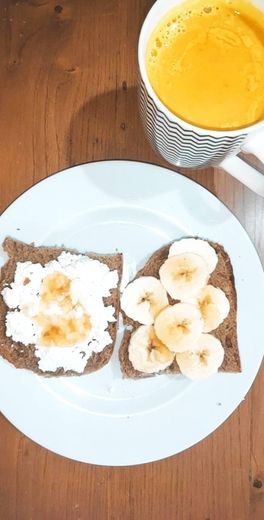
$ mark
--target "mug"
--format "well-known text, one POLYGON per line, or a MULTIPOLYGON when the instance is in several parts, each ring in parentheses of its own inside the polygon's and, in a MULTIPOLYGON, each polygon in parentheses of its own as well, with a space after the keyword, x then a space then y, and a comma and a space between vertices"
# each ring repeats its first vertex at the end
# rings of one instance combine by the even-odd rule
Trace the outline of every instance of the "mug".
MULTIPOLYGON (((155 93, 148 78, 145 59, 147 43, 153 30, 166 13, 186 0, 157 0, 147 14, 140 33, 138 48, 138 58, 141 82, 140 87, 140 111, 144 127, 149 140, 153 147, 162 157, 175 166, 190 168, 200 168, 210 166, 216 166, 221 167, 256 193, 264 197, 264 175, 241 159, 236 155, 241 151, 254 154, 260 161, 264 162, 264 120, 252 125, 238 130, 220 131, 202 129, 184 121, 174 114, 163 104, 155 93)), ((260 10, 264 11, 263 0, 251 0, 252 4, 260 10)))

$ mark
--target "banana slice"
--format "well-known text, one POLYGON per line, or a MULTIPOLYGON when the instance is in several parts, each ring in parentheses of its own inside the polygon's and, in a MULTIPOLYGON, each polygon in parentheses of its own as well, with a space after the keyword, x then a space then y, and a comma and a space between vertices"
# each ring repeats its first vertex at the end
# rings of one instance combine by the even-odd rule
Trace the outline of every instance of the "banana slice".
POLYGON ((208 265, 209 273, 213 272, 218 262, 218 258, 216 252, 212 246, 206 241, 199 239, 187 238, 174 242, 171 246, 169 252, 169 257, 172 256, 184 253, 192 253, 200 255, 204 259, 208 265))
POLYGON ((211 285, 208 285, 202 289, 194 302, 199 308, 203 318, 204 322, 204 327, 203 332, 209 332, 217 328, 224 320, 227 316, 230 310, 230 305, 228 300, 225 294, 222 290, 211 285))
POLYGON ((193 380, 204 379, 217 372, 223 361, 224 357, 224 350, 220 341, 210 334, 202 334, 198 340, 196 346, 192 351, 188 351, 176 354, 176 360, 182 373, 187 377, 193 380))
POLYGON ((157 317, 154 325, 156 336, 173 352, 182 352, 186 350, 196 343, 202 332, 204 324, 199 309, 194 305, 186 303, 179 303, 168 307, 161 311, 157 317))
POLYGON ((154 373, 164 369, 171 365, 174 359, 174 354, 159 340, 155 334, 154 327, 151 325, 142 325, 132 334, 129 346, 129 359, 136 370, 146 373, 154 373))
POLYGON ((156 316, 162 309, 168 305, 168 300, 166 292, 160 281, 154 277, 148 276, 143 276, 138 278, 129 284, 127 286, 124 290, 121 300, 121 307, 122 309, 128 317, 142 324, 147 325, 153 324, 156 316))
POLYGON ((197 293, 206 285, 209 277, 209 269, 207 264, 201 256, 193 253, 185 253, 169 257, 162 265, 159 272, 161 282, 171 297, 175 299, 184 300, 194 297, 196 297, 197 293))

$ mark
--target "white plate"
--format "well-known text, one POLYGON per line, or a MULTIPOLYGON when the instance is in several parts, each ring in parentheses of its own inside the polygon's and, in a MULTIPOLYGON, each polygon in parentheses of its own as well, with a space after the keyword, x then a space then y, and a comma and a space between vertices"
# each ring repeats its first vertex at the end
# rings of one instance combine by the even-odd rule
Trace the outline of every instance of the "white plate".
MULTIPOLYGON (((139 381, 122 380, 117 357, 117 347, 110 363, 97 373, 81 377, 46 379, 23 370, 17 370, 5 361, 0 359, 0 410, 22 432, 41 445, 55 452, 76 460, 103 465, 131 465, 157 460, 177 453, 195 444, 215 429, 230 415, 247 393, 257 373, 263 355, 263 306, 264 280, 262 267, 256 252, 246 233, 237 220, 221 202, 206 190, 188 179, 169 170, 148 164, 124 161, 107 161, 78 166, 52 176, 39 183, 19 197, 0 217, 0 240, 9 235, 26 242, 34 241, 36 245, 63 245, 77 248, 82 251, 91 250, 101 253, 123 251, 125 255, 124 284, 128 281, 154 250, 173 239, 188 235, 195 235, 214 240, 224 245, 231 258, 234 270, 238 299, 238 338, 243 370, 241 374, 219 374, 204 382, 190 382, 182 376, 161 376, 139 381)), ((4 255, 0 252, 0 261, 4 262, 4 255)))

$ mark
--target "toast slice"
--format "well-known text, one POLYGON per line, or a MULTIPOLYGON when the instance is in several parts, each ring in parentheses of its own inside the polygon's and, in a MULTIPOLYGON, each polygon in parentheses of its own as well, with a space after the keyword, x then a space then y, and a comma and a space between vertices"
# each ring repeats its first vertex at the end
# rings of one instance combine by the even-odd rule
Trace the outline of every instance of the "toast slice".
POLYGON ((68 252, 78 254, 78 251, 64 248, 54 247, 36 247, 18 241, 11 238, 6 238, 3 244, 3 249, 7 253, 9 258, 1 270, 0 281, 0 355, 16 367, 28 369, 38 374, 45 376, 67 376, 87 374, 97 370, 101 368, 109 362, 113 351, 117 333, 119 309, 119 297, 120 293, 119 289, 122 275, 122 267, 123 263, 122 254, 104 255, 85 253, 89 258, 98 260, 108 266, 110 270, 116 270, 118 274, 118 286, 110 291, 110 296, 104 299, 105 306, 112 305, 115 310, 114 312, 115 322, 110 322, 107 329, 112 339, 111 343, 98 353, 93 352, 89 358, 83 372, 81 373, 70 370, 65 371, 63 368, 58 368, 55 372, 43 371, 39 368, 38 363, 39 359, 35 353, 36 349, 34 345, 26 346, 19 342, 14 342, 11 338, 6 336, 6 329, 5 318, 8 308, 5 303, 1 294, 2 289, 10 284, 14 279, 17 262, 23 262, 30 261, 33 263, 39 263, 43 265, 52 260, 57 259, 62 252, 68 252))
MULTIPOLYGON (((217 266, 210 276, 208 283, 220 288, 225 292, 230 304, 230 311, 228 316, 218 328, 211 333, 220 340, 224 348, 225 353, 223 363, 219 370, 223 372, 240 372, 241 368, 237 337, 237 299, 233 271, 229 256, 221 245, 208 241, 208 242, 216 251, 218 258, 217 266)), ((135 370, 129 359, 129 346, 131 335, 141 324, 132 320, 122 311, 123 321, 126 328, 119 351, 119 358, 122 372, 125 377, 130 378, 141 378, 153 376, 157 374, 148 374, 135 370)), ((159 279, 159 270, 161 266, 168 257, 170 243, 155 252, 148 260, 143 268, 139 270, 134 279, 143 276, 153 276, 159 279)), ((180 371, 175 359, 170 367, 158 373, 162 373, 174 374, 180 371)), ((169 303, 172 305, 178 302, 169 297, 169 303)))

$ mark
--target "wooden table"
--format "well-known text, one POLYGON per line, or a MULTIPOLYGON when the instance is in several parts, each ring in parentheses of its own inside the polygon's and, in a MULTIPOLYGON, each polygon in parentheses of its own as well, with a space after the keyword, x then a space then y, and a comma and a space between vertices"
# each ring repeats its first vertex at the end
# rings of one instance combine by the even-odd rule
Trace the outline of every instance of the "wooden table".
MULTIPOLYGON (((11 201, 34 183, 57 171, 79 163, 101 159, 122 158, 165 164, 152 150, 146 140, 140 123, 137 105, 137 66, 136 51, 139 28, 152 2, 147 0, 64 0, 59 4, 52 0, 2 0, 0 16, 0 68, 0 211, 4 210, 11 201)), ((264 366, 253 387, 237 410, 217 431, 191 449, 161 462, 129 468, 98 467, 74 462, 53 454, 36 445, 16 430, 4 417, 0 416, 0 520, 78 520, 259 520, 264 518, 264 366)), ((184 174, 201 183, 218 196, 237 216, 248 232, 264 261, 264 201, 221 171, 208 169, 201 171, 184 171, 184 174)))

